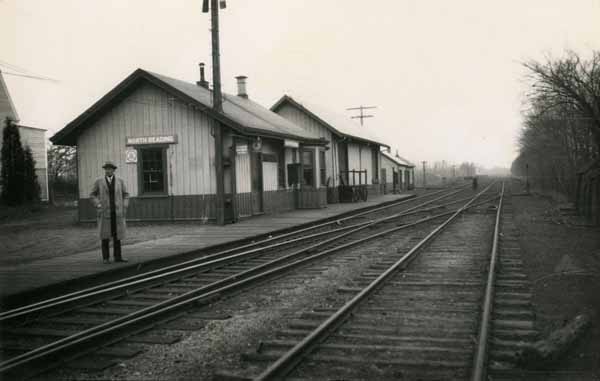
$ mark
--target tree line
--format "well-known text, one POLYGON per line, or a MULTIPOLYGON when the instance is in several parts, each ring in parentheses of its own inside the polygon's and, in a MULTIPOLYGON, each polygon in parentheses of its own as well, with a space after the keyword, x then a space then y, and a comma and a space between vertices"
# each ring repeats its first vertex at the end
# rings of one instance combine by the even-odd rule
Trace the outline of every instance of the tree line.
POLYGON ((572 51, 567 51, 561 58, 546 58, 544 62, 530 61, 522 64, 527 70, 528 89, 525 95, 525 109, 522 129, 518 140, 519 154, 512 164, 511 171, 514 175, 527 177, 532 187, 547 192, 555 192, 575 201, 588 200, 593 203, 597 196, 600 174, 597 170, 600 166, 600 51, 593 51, 588 59, 572 51))

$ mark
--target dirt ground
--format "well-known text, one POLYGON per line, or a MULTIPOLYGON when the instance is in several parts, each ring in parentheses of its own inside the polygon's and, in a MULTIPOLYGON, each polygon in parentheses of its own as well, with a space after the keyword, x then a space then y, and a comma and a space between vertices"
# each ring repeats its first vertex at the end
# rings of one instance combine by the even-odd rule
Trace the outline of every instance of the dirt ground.
POLYGON ((515 214, 515 222, 520 232, 520 242, 524 255, 523 259, 530 279, 533 283, 534 305, 540 330, 545 335, 562 326, 579 314, 585 312, 593 314, 592 326, 578 343, 564 356, 562 360, 551 365, 551 369, 564 370, 573 370, 600 371, 600 228, 587 226, 585 222, 568 211, 561 210, 561 205, 546 197, 538 195, 531 196, 512 196, 515 214))
MULTIPOLYGON (((85 251, 99 249, 100 243, 95 224, 81 224, 77 222, 77 209, 72 207, 63 207, 43 206, 34 213, 27 213, 16 218, 0 219, 0 266, 12 265, 61 256, 66 256, 85 251)), ((144 241, 168 237, 177 234, 188 234, 193 232, 201 226, 199 222, 181 223, 174 223, 128 223, 127 236, 123 244, 131 244, 144 241)))

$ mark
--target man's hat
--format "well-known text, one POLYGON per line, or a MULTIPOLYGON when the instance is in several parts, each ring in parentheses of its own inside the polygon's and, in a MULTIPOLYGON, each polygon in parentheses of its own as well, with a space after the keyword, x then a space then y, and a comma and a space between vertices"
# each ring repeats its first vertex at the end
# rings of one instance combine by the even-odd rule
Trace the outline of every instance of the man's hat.
POLYGON ((117 166, 111 161, 106 161, 102 167, 102 168, 106 169, 104 168, 110 167, 114 169, 117 169, 117 166))

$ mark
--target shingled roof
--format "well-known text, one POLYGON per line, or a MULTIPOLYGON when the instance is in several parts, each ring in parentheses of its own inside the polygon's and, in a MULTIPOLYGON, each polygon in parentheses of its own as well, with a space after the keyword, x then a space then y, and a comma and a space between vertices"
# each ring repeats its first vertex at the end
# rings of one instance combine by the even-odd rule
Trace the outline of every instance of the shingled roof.
POLYGON ((241 133, 266 137, 286 138, 298 140, 305 143, 322 144, 326 142, 284 118, 251 100, 233 95, 223 94, 223 113, 217 113, 212 108, 212 91, 198 85, 141 69, 137 69, 129 76, 79 116, 54 135, 50 140, 55 144, 74 145, 79 131, 89 125, 111 107, 122 99, 124 95, 144 81, 154 84, 171 95, 185 102, 189 102, 208 114, 215 119, 241 133))
POLYGON ((415 167, 415 165, 406 159, 402 157, 397 154, 395 156, 386 151, 381 150, 381 154, 383 155, 398 165, 406 167, 411 167, 411 168, 415 167))
POLYGON ((318 121, 338 136, 360 141, 377 144, 385 147, 389 147, 383 140, 366 127, 354 122, 349 118, 338 114, 319 105, 300 99, 297 96, 283 95, 270 109, 275 112, 286 104, 290 104, 296 107, 318 121))

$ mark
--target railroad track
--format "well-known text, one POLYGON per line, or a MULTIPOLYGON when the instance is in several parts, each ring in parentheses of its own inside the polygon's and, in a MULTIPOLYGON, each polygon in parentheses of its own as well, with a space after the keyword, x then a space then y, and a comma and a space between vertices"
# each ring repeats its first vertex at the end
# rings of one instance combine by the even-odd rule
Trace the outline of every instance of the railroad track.
POLYGON ((480 380, 485 379, 489 363, 498 368, 521 345, 536 338, 526 279, 522 273, 520 260, 513 244, 514 235, 501 236, 504 185, 492 213, 465 213, 485 191, 477 195, 432 230, 413 247, 400 253, 390 253, 348 286, 337 290, 346 296, 337 307, 316 308, 304 313, 286 329, 263 341, 256 351, 244 354, 246 368, 240 374, 220 373, 217 378, 266 380, 273 379, 469 379, 480 380))
POLYGON ((466 187, 462 186, 450 191, 442 190, 407 200, 403 200, 383 206, 351 213, 340 218, 297 229, 272 236, 222 249, 215 252, 210 251, 205 255, 137 275, 110 282, 34 303, 4 311, 0 311, 0 322, 5 322, 15 318, 33 317, 36 312, 46 312, 55 307, 67 308, 70 302, 81 303, 82 300, 121 291, 142 284, 146 284, 155 280, 162 281, 173 279, 169 276, 178 277, 187 270, 195 271, 197 266, 214 266, 254 254, 264 253, 270 250, 279 250, 283 248, 297 246, 318 240, 330 233, 337 233, 366 221, 370 222, 369 215, 379 213, 383 216, 398 213, 397 209, 416 204, 400 211, 402 213, 410 212, 426 205, 431 205, 455 194, 466 187))
MULTIPOLYGON (((120 340, 124 337, 146 329, 184 308, 199 303, 208 303, 222 296, 281 275, 290 270, 374 238, 373 229, 401 230, 430 221, 449 212, 444 212, 432 217, 421 217, 440 209, 444 209, 463 200, 466 190, 461 189, 439 192, 410 202, 417 205, 394 212, 393 205, 378 210, 366 212, 314 227, 301 229, 301 238, 287 233, 283 242, 261 242, 259 247, 246 245, 241 251, 233 249, 180 266, 172 266, 166 270, 151 273, 55 299, 3 313, 0 317, 3 327, 1 349, 5 359, 0 365, 0 372, 7 375, 27 376, 38 372, 65 360, 74 358, 120 340), (384 216, 361 221, 355 220, 383 210, 384 216)), ((406 206, 407 202, 397 204, 406 206)))

